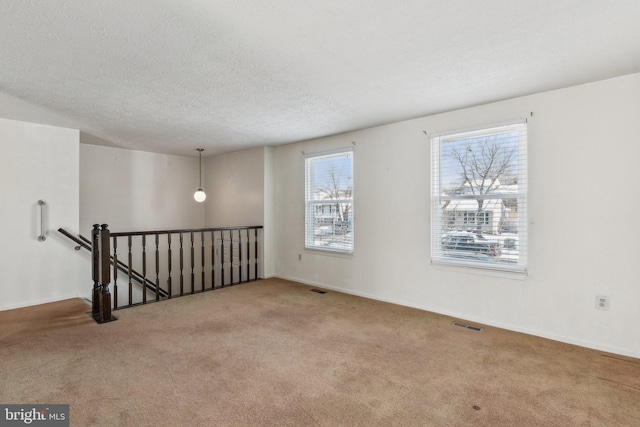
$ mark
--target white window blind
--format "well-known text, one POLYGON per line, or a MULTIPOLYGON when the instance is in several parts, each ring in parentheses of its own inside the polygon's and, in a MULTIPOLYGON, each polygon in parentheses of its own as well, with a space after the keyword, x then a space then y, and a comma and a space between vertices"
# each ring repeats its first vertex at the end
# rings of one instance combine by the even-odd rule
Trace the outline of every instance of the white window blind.
POLYGON ((527 145, 526 121, 513 123, 477 130, 431 136, 432 160, 432 262, 450 264, 489 269, 526 272, 527 263, 527 145))
POLYGON ((343 151, 306 156, 305 161, 305 248, 342 252, 353 252, 353 160, 353 150, 343 151))

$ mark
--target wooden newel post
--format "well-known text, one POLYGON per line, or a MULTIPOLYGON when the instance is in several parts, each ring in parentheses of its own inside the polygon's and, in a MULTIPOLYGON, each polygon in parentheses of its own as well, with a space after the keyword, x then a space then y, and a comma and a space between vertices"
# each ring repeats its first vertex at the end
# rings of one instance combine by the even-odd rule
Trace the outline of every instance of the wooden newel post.
POLYGON ((92 299, 92 317, 98 321, 100 314, 100 296, 101 292, 100 277, 100 259, 99 236, 99 225, 94 223, 91 233, 91 243, 92 265, 92 278, 93 282, 92 299))
POLYGON ((102 224, 101 229, 99 232, 100 236, 100 279, 101 287, 99 307, 100 312, 98 322, 101 323, 112 321, 111 308, 111 295, 109 291, 110 275, 110 232, 107 224, 102 224))

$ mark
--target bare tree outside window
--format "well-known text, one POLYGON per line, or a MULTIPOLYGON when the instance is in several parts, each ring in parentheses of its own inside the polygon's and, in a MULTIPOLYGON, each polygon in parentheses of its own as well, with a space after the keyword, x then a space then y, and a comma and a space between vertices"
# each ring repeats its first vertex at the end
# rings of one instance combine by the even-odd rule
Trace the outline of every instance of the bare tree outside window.
POLYGON ((349 220, 349 216, 351 209, 351 203, 340 203, 339 200, 351 199, 353 186, 350 177, 344 177, 342 173, 338 173, 332 169, 329 173, 329 179, 325 186, 317 190, 323 194, 326 199, 335 200, 335 209, 338 214, 338 219, 343 222, 347 222, 349 220))
MULTIPOLYGON (((506 133, 484 137, 449 142, 447 155, 454 161, 452 167, 457 166, 459 179, 458 184, 451 188, 451 194, 470 194, 476 196, 477 208, 475 219, 486 217, 484 210, 487 196, 498 191, 502 178, 506 181, 517 183, 517 177, 513 174, 517 163, 517 145, 510 143, 514 136, 506 133)), ((481 238, 483 230, 483 225, 486 221, 476 221, 476 234, 481 238)))

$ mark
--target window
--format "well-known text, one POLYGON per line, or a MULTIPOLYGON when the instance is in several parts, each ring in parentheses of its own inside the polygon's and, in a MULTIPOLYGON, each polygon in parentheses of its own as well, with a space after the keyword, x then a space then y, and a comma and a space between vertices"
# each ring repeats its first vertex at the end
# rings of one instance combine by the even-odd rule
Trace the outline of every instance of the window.
POLYGON ((471 131, 442 134, 431 137, 432 159, 432 262, 501 270, 526 272, 527 262, 527 225, 526 122, 522 121, 494 127, 471 131))
POLYGON ((305 247, 308 248, 349 253, 353 252, 353 150, 328 153, 309 156, 305 158, 305 247))

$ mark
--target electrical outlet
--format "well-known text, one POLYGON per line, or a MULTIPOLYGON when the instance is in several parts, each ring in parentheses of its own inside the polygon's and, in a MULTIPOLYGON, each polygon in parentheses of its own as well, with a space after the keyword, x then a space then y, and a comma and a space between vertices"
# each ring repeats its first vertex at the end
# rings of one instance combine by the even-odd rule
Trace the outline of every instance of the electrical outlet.
POLYGON ((610 306, 609 296, 598 295, 597 297, 596 295, 596 309, 605 310, 609 310, 610 306))

